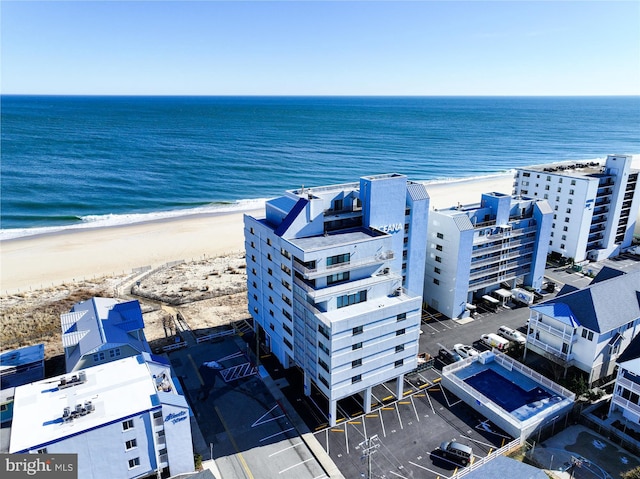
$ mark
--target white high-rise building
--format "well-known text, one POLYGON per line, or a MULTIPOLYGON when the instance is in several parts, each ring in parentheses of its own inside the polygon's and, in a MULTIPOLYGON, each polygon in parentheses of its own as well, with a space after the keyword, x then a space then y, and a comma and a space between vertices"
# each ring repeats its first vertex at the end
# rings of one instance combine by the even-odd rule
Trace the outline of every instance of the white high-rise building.
POLYGON ((397 395, 401 398, 403 375, 416 368, 420 327, 426 232, 429 198, 424 185, 411 182, 400 173, 362 177, 359 183, 346 184, 287 191, 284 196, 268 201, 264 218, 245 217, 245 243, 247 262, 249 311, 253 317, 256 331, 285 368, 297 365, 304 373, 304 394, 311 394, 311 387, 317 387, 329 400, 329 423, 336 424, 337 400, 362 393, 364 411, 371 411, 371 386, 397 378, 397 395))
POLYGON ((640 187, 638 187, 638 170, 631 170, 632 155, 609 155, 603 165, 597 162, 551 165, 518 169, 515 179, 514 188, 515 194, 547 199, 553 210, 552 236, 549 241, 549 252, 559 257, 570 258, 577 262, 588 260, 596 261, 619 254, 621 250, 631 245, 640 202, 640 187))

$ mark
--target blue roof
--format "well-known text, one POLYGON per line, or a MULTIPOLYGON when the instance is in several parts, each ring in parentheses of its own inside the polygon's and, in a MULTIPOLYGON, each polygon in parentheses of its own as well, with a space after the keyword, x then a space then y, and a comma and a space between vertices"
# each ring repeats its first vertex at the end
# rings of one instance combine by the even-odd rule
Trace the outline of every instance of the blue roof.
POLYGON ((132 346, 138 352, 150 352, 149 346, 145 339, 129 333, 141 330, 145 327, 141 309, 138 301, 133 301, 118 303, 115 299, 94 297, 95 298, 75 304, 70 312, 61 316, 63 347, 68 348, 78 346, 67 358, 67 370, 71 371, 77 362, 85 355, 112 348, 125 344, 132 346))
POLYGON ((44 360, 44 343, 34 345, 6 351, 0 353, 0 364, 2 369, 6 367, 13 367, 28 364, 35 362, 44 360))
POLYGON ((277 236, 281 237, 287 230, 292 224, 298 216, 306 207, 309 202, 308 199, 300 198, 289 212, 280 225, 276 228, 274 232, 277 236))
POLYGON ((581 325, 569 306, 563 303, 542 303, 536 306, 531 306, 531 309, 547 316, 553 317, 555 319, 563 322, 568 325, 575 328, 581 325))

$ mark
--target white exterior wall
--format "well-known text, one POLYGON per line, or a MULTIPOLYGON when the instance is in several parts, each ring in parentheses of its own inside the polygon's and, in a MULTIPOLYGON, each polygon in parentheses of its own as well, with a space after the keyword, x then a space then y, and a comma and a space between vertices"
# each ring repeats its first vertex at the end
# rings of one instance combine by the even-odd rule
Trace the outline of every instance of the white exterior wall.
MULTIPOLYGON (((640 424, 640 371, 634 371, 621 366, 618 371, 610 406, 610 413, 614 411, 620 411, 625 418, 634 424, 640 424)), ((637 359, 634 361, 629 361, 629 363, 638 363, 637 359)))

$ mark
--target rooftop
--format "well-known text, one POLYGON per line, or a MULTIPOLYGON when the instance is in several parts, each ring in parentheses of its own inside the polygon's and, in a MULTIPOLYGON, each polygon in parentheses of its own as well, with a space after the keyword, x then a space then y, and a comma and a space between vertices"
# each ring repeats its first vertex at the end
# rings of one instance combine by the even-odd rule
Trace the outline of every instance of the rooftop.
MULTIPOLYGON (((19 452, 46 447, 46 445, 109 423, 124 420, 142 412, 157 408, 161 403, 159 395, 168 393, 162 391, 173 390, 169 366, 151 361, 150 356, 139 355, 118 360, 81 371, 73 376, 69 373, 56 377, 46 379, 16 388, 10 452, 19 452), (162 377, 161 370, 165 372, 166 385, 162 385, 152 376, 162 377), (65 408, 69 408, 69 415, 65 421, 65 408), (149 363, 145 362, 145 357, 149 359, 149 363)), ((172 396, 181 397, 174 393, 172 396)))

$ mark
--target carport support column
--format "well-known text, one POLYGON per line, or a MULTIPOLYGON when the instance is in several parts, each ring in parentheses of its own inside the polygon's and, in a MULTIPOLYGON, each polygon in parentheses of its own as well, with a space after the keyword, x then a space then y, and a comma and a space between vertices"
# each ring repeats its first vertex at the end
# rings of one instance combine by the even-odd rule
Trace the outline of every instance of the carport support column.
POLYGON ((371 401, 372 393, 372 387, 368 387, 365 389, 364 398, 364 412, 367 414, 371 412, 371 408, 372 400, 371 401))
POLYGON ((329 426, 333 427, 336 426, 337 412, 337 400, 331 399, 330 399, 329 404, 329 426))
POLYGON ((399 400, 403 398, 403 388, 404 390, 403 384, 404 378, 404 374, 402 374, 397 378, 396 397, 399 400))

